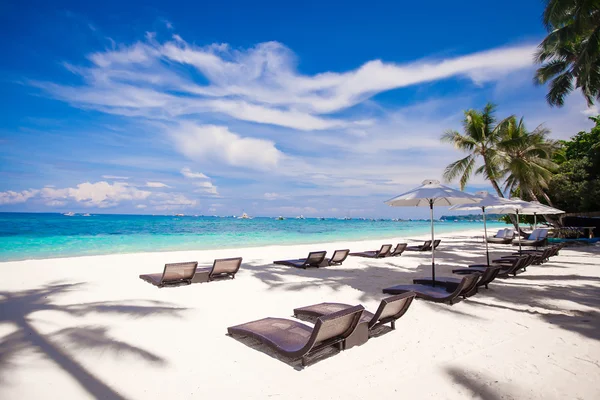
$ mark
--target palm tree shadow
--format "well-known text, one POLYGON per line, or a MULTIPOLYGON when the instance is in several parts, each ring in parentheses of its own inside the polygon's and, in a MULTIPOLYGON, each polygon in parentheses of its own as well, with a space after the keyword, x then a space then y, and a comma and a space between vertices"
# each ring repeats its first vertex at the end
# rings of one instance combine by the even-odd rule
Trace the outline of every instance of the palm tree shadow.
POLYGON ((75 359, 60 343, 69 343, 68 349, 77 350, 100 350, 119 355, 128 355, 140 358, 148 363, 159 366, 166 365, 166 360, 144 349, 111 337, 106 326, 79 326, 66 328, 50 334, 44 334, 37 330, 32 322, 32 314, 41 311, 55 311, 78 317, 82 317, 95 313, 126 315, 130 317, 145 317, 153 315, 166 315, 179 317, 184 308, 174 307, 167 303, 155 301, 131 301, 131 305, 112 302, 100 302, 69 304, 56 303, 55 299, 69 292, 82 289, 85 283, 64 283, 56 282, 39 288, 17 292, 0 291, 0 324, 10 324, 17 328, 14 332, 0 339, 0 382, 5 384, 10 381, 4 377, 16 366, 15 359, 33 349, 52 361, 68 374, 86 391, 94 398, 103 399, 126 399, 123 395, 94 375, 75 359))

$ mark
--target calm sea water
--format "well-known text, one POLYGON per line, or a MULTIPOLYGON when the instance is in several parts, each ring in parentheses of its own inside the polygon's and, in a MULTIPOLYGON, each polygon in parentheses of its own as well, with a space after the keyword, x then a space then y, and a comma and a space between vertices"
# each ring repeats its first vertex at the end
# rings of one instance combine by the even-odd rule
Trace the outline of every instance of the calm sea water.
MULTIPOLYGON (((259 246, 263 245, 313 243, 352 240, 380 239, 401 236, 425 234, 429 232, 430 226, 428 221, 382 221, 325 219, 288 219, 280 221, 272 218, 256 218, 249 220, 219 217, 116 215, 67 216, 58 214, 0 213, 0 261, 8 261, 43 258, 156 251, 193 250, 259 246)), ((480 222, 436 222, 435 230, 440 233, 458 230, 477 229, 483 226, 480 222)), ((488 224, 493 228, 506 226, 498 222, 488 224)))

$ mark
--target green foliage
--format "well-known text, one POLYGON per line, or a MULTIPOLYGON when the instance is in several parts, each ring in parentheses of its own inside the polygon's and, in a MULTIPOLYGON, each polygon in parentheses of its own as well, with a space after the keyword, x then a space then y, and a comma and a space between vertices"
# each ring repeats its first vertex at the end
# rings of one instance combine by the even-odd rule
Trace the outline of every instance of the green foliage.
POLYGON ((553 106, 562 106, 567 95, 575 88, 580 89, 589 105, 600 98, 600 0, 547 0, 547 5, 543 16, 543 20, 549 34, 538 47, 536 55, 536 62, 543 65, 536 71, 534 82, 540 85, 549 84, 549 89, 546 97, 549 104, 553 106))
POLYGON ((597 124, 590 132, 580 132, 567 141, 562 141, 562 153, 564 157, 557 172, 549 182, 548 193, 555 206, 568 212, 591 212, 600 210, 600 117, 589 118, 597 124))

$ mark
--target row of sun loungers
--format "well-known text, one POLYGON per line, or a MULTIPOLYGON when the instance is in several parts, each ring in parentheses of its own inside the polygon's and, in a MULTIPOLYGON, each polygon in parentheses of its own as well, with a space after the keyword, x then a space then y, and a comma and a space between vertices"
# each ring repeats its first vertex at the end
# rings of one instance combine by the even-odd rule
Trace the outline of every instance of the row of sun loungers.
POLYGON ((430 278, 424 278, 414 279, 412 285, 398 285, 383 289, 384 294, 399 294, 409 292, 414 292, 417 298, 453 305, 460 297, 467 298, 477 293, 479 287, 483 286, 487 289, 489 284, 498 277, 503 277, 515 276, 520 273, 525 272, 527 267, 531 265, 539 265, 558 253, 564 244, 560 245, 552 246, 540 251, 531 251, 527 253, 517 253, 494 260, 490 265, 484 264, 469 265, 469 268, 462 268, 453 270, 453 274, 462 275, 462 278, 456 277, 436 277, 435 282, 430 278))
POLYGON ((343 250, 336 250, 331 258, 326 258, 327 251, 310 252, 307 258, 275 261, 274 264, 290 266, 306 269, 308 267, 317 267, 337 265, 341 265, 345 260, 349 254, 348 248, 343 250))
POLYGON ((339 351, 363 344, 371 337, 378 328, 388 323, 395 329, 395 321, 403 316, 410 306, 415 295, 414 293, 402 293, 404 294, 383 299, 375 313, 367 312, 361 304, 355 306, 339 303, 323 303, 294 309, 294 316, 299 319, 315 322, 313 327, 294 320, 279 318, 266 318, 227 328, 228 334, 236 338, 249 337, 257 340, 274 351, 279 355, 287 357, 293 360, 301 360, 302 367, 307 365, 308 358, 316 353, 327 348, 335 348, 339 351))
POLYGON ((184 284, 199 283, 208 282, 219 279, 234 279, 242 263, 242 257, 237 258, 231 258, 214 260, 212 267, 202 267, 198 268, 198 263, 194 262, 172 263, 166 264, 162 273, 143 274, 138 276, 143 280, 160 288, 168 286, 176 286, 184 284))
MULTIPOLYGON (((378 250, 359 252, 351 253, 348 255, 355 256, 371 258, 376 258, 393 257, 401 255, 405 250, 414 251, 424 251, 431 250, 431 241, 425 241, 423 245, 409 246, 405 243, 400 243, 392 250, 392 244, 385 244, 378 250)), ((440 244, 441 240, 434 240, 434 249, 440 244)))

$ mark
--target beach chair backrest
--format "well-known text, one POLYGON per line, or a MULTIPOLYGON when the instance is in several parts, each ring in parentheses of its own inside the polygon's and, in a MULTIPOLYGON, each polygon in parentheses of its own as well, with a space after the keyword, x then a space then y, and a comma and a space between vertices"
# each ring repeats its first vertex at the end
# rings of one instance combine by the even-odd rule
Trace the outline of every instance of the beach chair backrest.
POLYGON ((361 318, 364 307, 357 305, 359 306, 350 307, 346 309, 317 318, 311 339, 314 344, 326 341, 340 336, 347 337, 353 332, 361 318))
POLYGON ((507 233, 507 229, 503 229, 499 230, 495 236, 495 238, 504 238, 506 233, 507 233))
POLYGON ((433 244, 433 248, 436 249, 439 245, 441 241, 442 240, 434 240, 433 244))
POLYGON ((378 253, 378 256, 385 256, 389 254, 391 250, 392 246, 391 244, 385 244, 381 246, 381 248, 378 253))
POLYGON ((402 254, 405 250, 407 246, 407 243, 399 243, 396 247, 392 253, 392 255, 398 255, 402 254))
POLYGON ((196 262, 184 262, 180 263, 175 263, 165 264, 165 266, 161 280, 161 283, 165 283, 182 281, 191 280, 194 276, 198 263, 196 262))
POLYGON ((540 229, 537 240, 543 240, 547 238, 548 230, 549 229, 540 229))
POLYGON ((342 250, 336 250, 333 255, 329 262, 332 264, 338 264, 343 262, 348 256, 350 250, 346 249, 342 250))
POLYGON ((242 257, 237 258, 217 259, 213 262, 213 267, 211 271, 209 276, 212 278, 221 275, 227 275, 234 276, 238 271, 240 267, 242 262, 242 257))
POLYGON ((326 255, 326 251, 318 251, 316 252, 310 252, 307 258, 306 263, 312 265, 314 265, 322 263, 326 255))
POLYGON ((431 242, 432 244, 431 240, 426 240, 428 241, 425 241, 421 247, 424 250, 429 249, 431 246, 431 242))
POLYGON ((528 240, 538 240, 538 237, 540 233, 540 229, 534 229, 536 230, 532 231, 528 238, 528 240))
POLYGON ((369 329, 378 322, 385 323, 398 319, 407 311, 416 294, 413 292, 407 292, 398 295, 389 297, 382 300, 377 310, 369 324, 369 329))
POLYGON ((515 238, 514 237, 515 233, 513 229, 506 228, 504 238, 509 239, 515 238))

